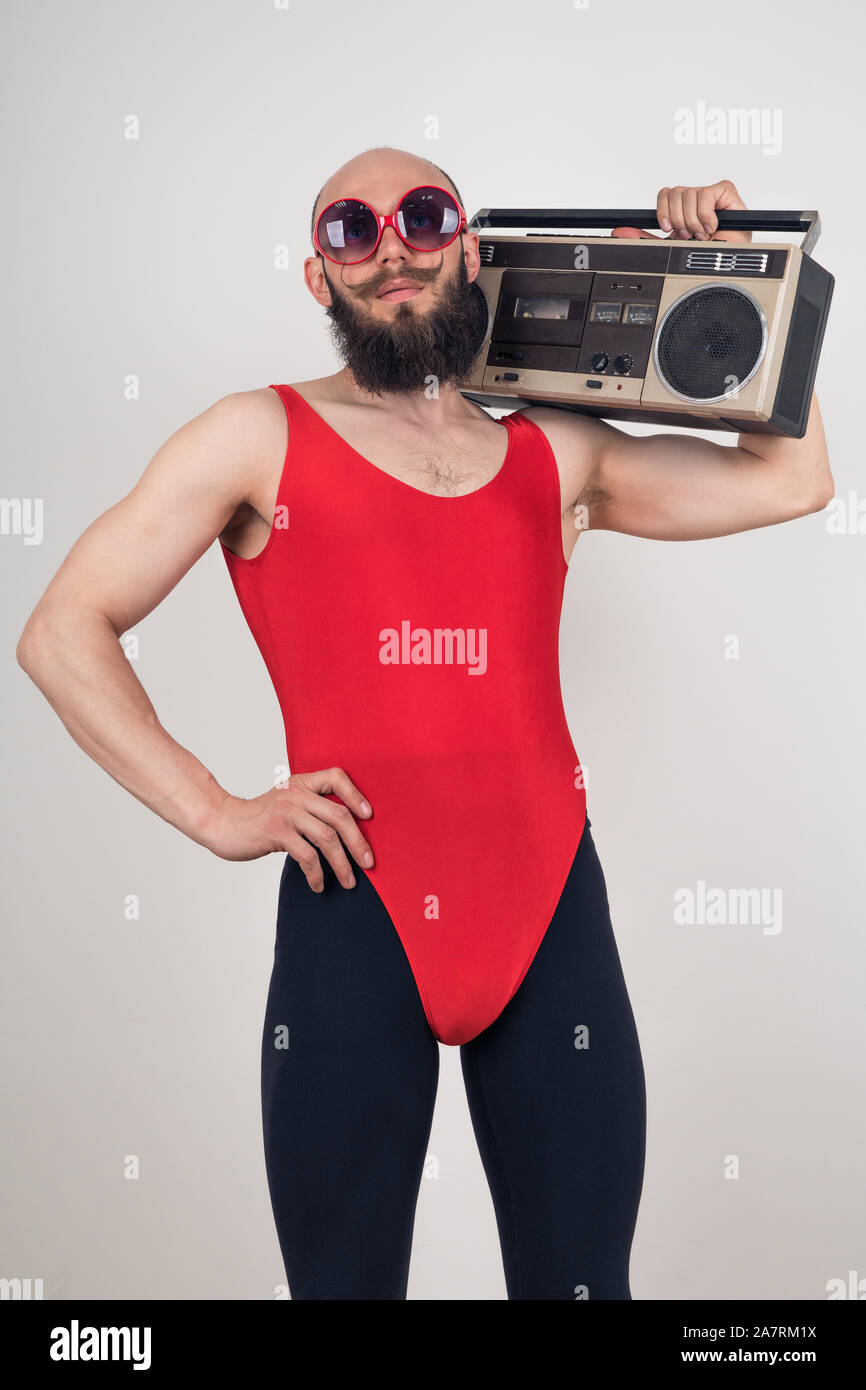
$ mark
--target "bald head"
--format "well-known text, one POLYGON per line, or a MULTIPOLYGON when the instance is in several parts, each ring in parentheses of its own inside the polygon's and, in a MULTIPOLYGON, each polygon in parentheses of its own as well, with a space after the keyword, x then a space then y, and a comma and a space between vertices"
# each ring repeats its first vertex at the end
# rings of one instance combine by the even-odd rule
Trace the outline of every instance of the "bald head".
POLYGON ((433 162, 395 147, 382 146, 367 150, 349 160, 329 177, 319 191, 313 205, 310 228, 312 237, 319 212, 338 198, 348 196, 369 197, 377 210, 381 211, 377 190, 395 182, 401 185, 394 196, 429 181, 436 185, 443 185, 451 191, 464 208, 463 200, 454 182, 446 172, 433 162))

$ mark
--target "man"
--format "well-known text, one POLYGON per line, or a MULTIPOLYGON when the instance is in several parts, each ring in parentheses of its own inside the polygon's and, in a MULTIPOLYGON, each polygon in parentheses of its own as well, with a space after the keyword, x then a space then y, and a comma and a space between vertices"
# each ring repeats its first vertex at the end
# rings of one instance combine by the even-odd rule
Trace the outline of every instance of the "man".
MULTIPOLYGON (((589 417, 537 406, 496 421, 459 393, 487 325, 478 287, 478 236, 466 233, 463 203, 451 179, 428 161, 389 147, 354 157, 327 181, 316 200, 305 283, 326 312, 345 367, 330 377, 227 395, 183 427, 160 448, 133 489, 79 538, 25 626, 17 656, 82 748, 139 800, 218 857, 239 861, 284 852, 274 961, 261 1055, 265 1151, 274 1216, 293 1298, 405 1299, 414 1215, 438 1079, 438 1042, 459 1046, 472 1119, 495 1205, 509 1299, 629 1299, 628 1261, 643 1179, 646 1099, 640 1049, 610 922, 604 879, 590 833, 583 779, 561 706, 556 652, 562 587, 572 549, 585 528, 675 541, 725 535, 802 516, 826 505, 833 487, 817 403, 802 440, 744 434, 734 446, 676 434, 637 438, 589 417), (163 728, 118 641, 163 599, 215 538, 281 701, 292 776, 250 800, 232 795, 163 728)), ((713 238, 717 209, 744 207, 731 182, 660 191, 659 225, 673 237, 713 238)))

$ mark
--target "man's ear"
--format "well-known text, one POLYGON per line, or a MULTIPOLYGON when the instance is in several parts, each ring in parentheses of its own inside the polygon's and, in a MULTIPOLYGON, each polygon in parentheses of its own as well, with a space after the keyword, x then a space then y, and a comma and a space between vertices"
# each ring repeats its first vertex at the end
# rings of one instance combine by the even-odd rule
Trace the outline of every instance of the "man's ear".
POLYGON ((478 274, 481 267, 479 247, 479 233, 460 232, 461 247, 469 281, 474 281, 478 274), (466 245, 463 239, 466 235, 470 240, 470 245, 466 245))
POLYGON ((308 257, 304 263, 304 276, 307 287, 317 302, 323 307, 329 307, 332 303, 332 297, 324 266, 324 260, 319 252, 308 257))

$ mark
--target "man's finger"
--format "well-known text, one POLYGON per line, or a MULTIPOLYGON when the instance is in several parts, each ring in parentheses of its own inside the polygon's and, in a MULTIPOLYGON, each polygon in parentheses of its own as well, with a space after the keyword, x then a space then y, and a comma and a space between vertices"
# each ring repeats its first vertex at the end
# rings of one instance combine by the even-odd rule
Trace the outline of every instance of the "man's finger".
POLYGON ((360 830, 352 811, 346 806, 312 794, 304 803, 304 809, 310 812, 335 829, 359 865, 369 868, 374 864, 374 858, 371 847, 360 830))
POLYGON ((293 828, 320 851, 331 865, 338 880, 347 888, 355 887, 356 880, 338 833, 335 829, 317 816, 302 812, 293 818, 293 828))
POLYGON ((697 198, 697 215, 705 232, 710 236, 716 231, 718 224, 715 208, 716 194, 713 188, 699 188, 697 198))
POLYGON ((612 235, 624 239, 635 239, 639 238, 650 239, 662 239, 657 234, 634 227, 623 226, 612 229, 612 235))
POLYGON ((341 767, 331 769, 333 785, 332 790, 342 798, 351 809, 366 818, 372 814, 372 809, 360 790, 341 767))
POLYGON ((682 201, 682 194, 683 190, 681 185, 669 190, 668 200, 670 221, 672 226, 672 233, 675 238, 682 235, 685 229, 682 201))
POLYGON ((366 819, 372 814, 372 809, 368 801, 342 768, 333 767, 304 775, 306 784, 321 795, 334 794, 338 796, 357 814, 366 819))
POLYGON ((701 240, 706 239, 706 235, 701 224, 697 210, 697 195, 698 191, 696 187, 689 187, 684 190, 683 199, 683 208, 687 232, 690 238, 701 240))

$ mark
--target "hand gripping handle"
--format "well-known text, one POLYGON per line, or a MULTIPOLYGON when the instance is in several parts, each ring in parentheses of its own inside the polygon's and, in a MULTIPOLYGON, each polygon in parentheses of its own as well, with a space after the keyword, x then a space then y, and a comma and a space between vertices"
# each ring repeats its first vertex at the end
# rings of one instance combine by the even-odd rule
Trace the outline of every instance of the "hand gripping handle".
MULTIPOLYGON (((475 232, 485 228, 588 229, 608 229, 618 226, 659 228, 657 209, 536 209, 486 208, 477 211, 467 224, 467 231, 475 232)), ((809 255, 822 231, 818 211, 739 210, 716 212, 719 230, 779 231, 804 233, 800 249, 809 255)))

